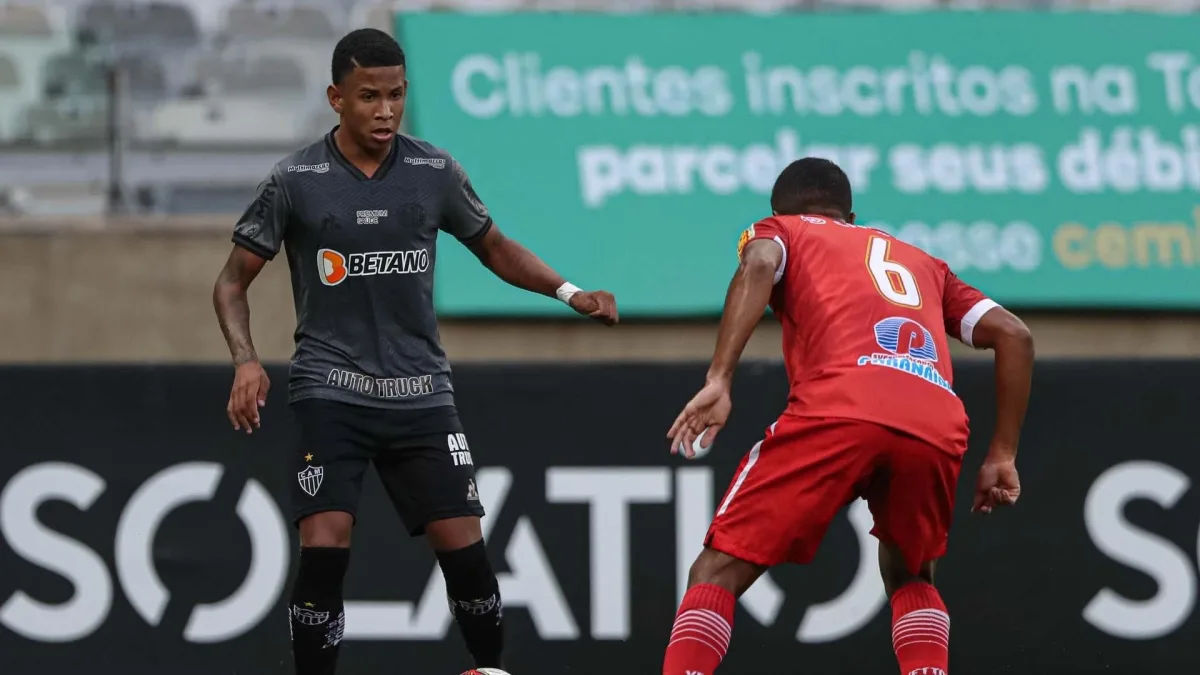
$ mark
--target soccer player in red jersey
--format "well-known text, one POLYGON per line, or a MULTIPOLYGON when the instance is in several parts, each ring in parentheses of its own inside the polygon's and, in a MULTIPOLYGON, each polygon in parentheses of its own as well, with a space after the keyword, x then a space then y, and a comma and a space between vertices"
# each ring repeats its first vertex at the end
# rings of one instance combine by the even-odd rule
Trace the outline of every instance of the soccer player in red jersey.
POLYGON ((833 162, 807 157, 790 164, 777 179, 771 197, 773 215, 745 230, 738 244, 739 265, 728 290, 714 356, 703 388, 684 408, 669 431, 672 451, 692 457, 697 446, 710 447, 731 412, 731 380, 743 348, 768 304, 783 325, 783 347, 790 388, 786 410, 744 458, 707 532, 704 549, 690 570, 689 587, 679 609, 665 657, 662 675, 712 675, 728 649, 736 599, 768 568, 783 563, 809 563, 836 513, 859 496, 866 499, 874 519, 882 575, 893 613, 893 645, 902 675, 944 675, 948 670, 949 615, 933 583, 935 563, 945 553, 960 466, 967 447, 968 422, 963 405, 953 390, 948 335, 972 347, 994 349, 997 409, 995 430, 980 474, 972 510, 984 513, 1015 503, 1021 491, 1014 459, 1030 390, 1034 353, 1030 332, 1018 318, 957 277, 944 262, 882 231, 855 225, 849 179, 833 162))

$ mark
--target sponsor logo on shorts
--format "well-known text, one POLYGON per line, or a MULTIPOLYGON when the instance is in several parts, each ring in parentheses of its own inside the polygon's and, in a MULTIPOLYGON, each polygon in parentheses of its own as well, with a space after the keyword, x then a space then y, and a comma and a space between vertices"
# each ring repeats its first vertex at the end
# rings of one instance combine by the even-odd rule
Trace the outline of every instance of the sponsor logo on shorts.
POLYGON ((446 164, 446 160, 443 158, 425 158, 405 157, 404 162, 408 164, 417 166, 422 165, 429 166, 436 169, 443 169, 446 164))
POLYGON ((305 164, 290 166, 286 169, 288 173, 297 172, 311 172, 321 174, 327 173, 330 168, 330 164, 327 162, 323 163, 310 165, 305 164))
POLYGON ((447 435, 447 445, 455 466, 473 466, 473 460, 469 450, 466 437, 464 433, 453 433, 447 435))
POLYGON ((299 485, 303 491, 311 497, 315 497, 322 484, 324 471, 323 467, 319 466, 307 466, 305 469, 297 473, 299 485))
POLYGON ((434 389, 431 375, 389 378, 378 378, 339 369, 332 369, 327 376, 327 384, 336 386, 370 396, 393 399, 419 396, 432 394, 434 389))
POLYGON ((292 614, 298 623, 309 626, 316 626, 323 625, 328 622, 330 616, 330 612, 321 612, 297 606, 292 606, 292 614))
POLYGON ((479 496, 477 486, 474 480, 472 479, 468 481, 467 501, 479 501, 479 496))
POLYGON ((344 254, 334 250, 322 248, 318 252, 318 269, 320 278, 323 284, 329 286, 339 285, 349 277, 371 276, 393 274, 410 274, 427 272, 430 267, 430 257, 427 249, 344 254))
POLYGON ((890 368, 913 375, 953 393, 950 384, 937 370, 934 364, 938 361, 937 349, 932 333, 918 322, 902 317, 889 317, 878 322, 874 328, 876 342, 886 352, 860 356, 857 361, 858 366, 874 366, 890 368))
POLYGON ((909 672, 908 675, 946 675, 946 673, 943 669, 935 667, 924 667, 915 669, 909 672))

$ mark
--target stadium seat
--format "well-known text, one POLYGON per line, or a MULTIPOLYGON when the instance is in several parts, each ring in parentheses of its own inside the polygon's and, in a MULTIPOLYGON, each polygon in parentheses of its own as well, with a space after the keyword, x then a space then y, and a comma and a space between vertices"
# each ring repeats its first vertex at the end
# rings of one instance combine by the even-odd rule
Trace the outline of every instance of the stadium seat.
POLYGON ((145 55, 128 55, 121 60, 121 65, 128 79, 127 85, 129 93, 136 98, 148 100, 165 97, 172 91, 168 83, 168 67, 161 61, 145 55))
POLYGON ((185 49, 197 46, 201 39, 198 25, 188 6, 166 2, 119 2, 115 0, 96 0, 84 8, 76 26, 78 34, 126 50, 169 49, 185 49))
POLYGON ((230 44, 246 41, 282 40, 287 41, 304 40, 334 43, 339 37, 338 29, 329 13, 318 7, 305 5, 283 8, 242 3, 229 7, 223 31, 223 37, 230 44))
MULTIPOLYGON (((54 55, 45 64, 44 96, 51 101, 70 96, 107 96, 109 88, 107 76, 108 68, 106 64, 79 51, 54 55)), ((164 98, 169 92, 165 65, 157 59, 145 54, 130 53, 121 56, 118 62, 126 78, 125 90, 136 102, 164 98)))
POLYGON ((194 17, 202 36, 216 35, 224 24, 229 7, 239 2, 241 0, 175 0, 182 4, 186 4, 194 17))
POLYGON ((363 0, 355 4, 349 15, 349 23, 348 28, 361 28, 368 27, 386 31, 390 33, 394 33, 394 18, 397 13, 427 11, 433 8, 436 0, 363 0))
POLYGON ((1200 10, 1200 0, 1089 0, 1088 7, 1094 10, 1128 10, 1173 13, 1186 13, 1200 10))
POLYGON ((17 38, 36 38, 49 39, 54 35, 55 31, 50 19, 44 8, 35 5, 15 4, 11 5, 0 3, 0 39, 17 38))
POLYGON ((938 8, 942 4, 940 0, 888 0, 884 2, 877 0, 817 0, 817 9, 853 9, 899 11, 908 11, 932 9, 938 8))
POLYGON ((187 146, 226 148, 250 146, 293 147, 303 140, 307 128, 311 102, 289 98, 274 98, 256 94, 248 96, 229 96, 219 99, 179 100, 162 102, 152 113, 147 124, 139 132, 143 140, 161 142, 165 141, 187 146))
POLYGON ((577 11, 601 13, 632 13, 654 11, 662 8, 663 0, 527 0, 527 9, 538 11, 577 11))
POLYGON ((108 116, 107 98, 103 96, 75 95, 52 100, 35 101, 24 109, 18 133, 21 138, 30 140, 41 146, 57 146, 61 145, 97 147, 107 138, 108 116))
POLYGON ((0 58, 3 83, 0 87, 3 99, 0 103, 0 141, 8 142, 21 137, 25 110, 44 94, 44 69, 47 62, 54 54, 68 51, 72 45, 63 8, 0 3, 0 58))
POLYGON ((22 89, 20 73, 12 58, 0 53, 0 143, 9 143, 15 138, 22 108, 20 93, 22 89))
POLYGON ((735 11, 759 14, 770 14, 787 11, 792 11, 804 8, 807 0, 676 0, 675 7, 680 10, 705 11, 735 11))
POLYGON ((514 11, 521 10, 527 0, 436 0, 432 9, 465 13, 484 13, 514 11))
POLYGON ((104 213, 107 205, 107 195, 103 185, 99 182, 82 184, 66 183, 11 187, 7 192, 6 198, 8 209, 20 215, 33 216, 96 216, 104 213))
POLYGON ((306 73, 303 66, 286 54, 252 54, 251 53, 207 54, 197 62, 195 73, 197 88, 207 94, 227 93, 234 94, 247 94, 258 91, 302 97, 308 90, 306 73))
POLYGON ((105 96, 107 92, 106 70, 100 62, 87 58, 85 54, 77 51, 54 55, 46 61, 44 69, 44 95, 47 100, 56 100, 71 96, 105 96))
POLYGON ((177 185, 165 186, 154 195, 155 210, 175 215, 192 214, 221 214, 240 213, 255 197, 255 186, 247 184, 235 185, 223 185, 208 182, 200 185, 177 185))

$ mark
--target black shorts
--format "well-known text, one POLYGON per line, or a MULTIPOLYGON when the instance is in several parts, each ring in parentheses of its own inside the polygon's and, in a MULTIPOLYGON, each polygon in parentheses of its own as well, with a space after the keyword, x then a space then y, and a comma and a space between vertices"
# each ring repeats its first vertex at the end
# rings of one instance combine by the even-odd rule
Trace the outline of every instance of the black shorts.
POLYGON ((355 516, 367 464, 373 462, 385 488, 407 530, 415 537, 423 534, 428 523, 445 518, 485 515, 476 486, 473 460, 455 408, 450 406, 413 410, 398 410, 373 408, 320 399, 304 399, 290 404, 300 432, 300 444, 290 460, 294 523, 313 513, 343 510, 355 516))

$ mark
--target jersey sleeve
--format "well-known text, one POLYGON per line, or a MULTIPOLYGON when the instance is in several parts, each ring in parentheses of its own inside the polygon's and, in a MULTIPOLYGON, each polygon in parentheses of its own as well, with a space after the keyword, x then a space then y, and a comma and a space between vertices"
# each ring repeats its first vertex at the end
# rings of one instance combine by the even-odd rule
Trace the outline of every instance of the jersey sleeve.
POLYGON ((454 236, 462 243, 469 244, 477 240, 487 233, 493 224, 488 209, 478 196, 461 164, 452 158, 448 161, 452 172, 452 178, 440 227, 444 231, 454 236))
POLYGON ((999 305, 979 290, 964 282, 943 263, 945 275, 945 284, 943 292, 943 313, 947 335, 957 339, 969 346, 974 346, 972 338, 975 326, 985 313, 999 305))
POLYGON ((259 185, 255 197, 240 218, 235 228, 232 239, 234 243, 267 260, 272 260, 282 247, 290 212, 290 204, 277 166, 259 185))
POLYGON ((774 283, 778 284, 783 278, 788 259, 787 233, 783 225, 774 217, 761 220, 747 228, 740 235, 737 246, 737 255, 740 263, 745 248, 750 242, 758 240, 770 240, 779 245, 783 253, 782 259, 774 273, 774 283))

